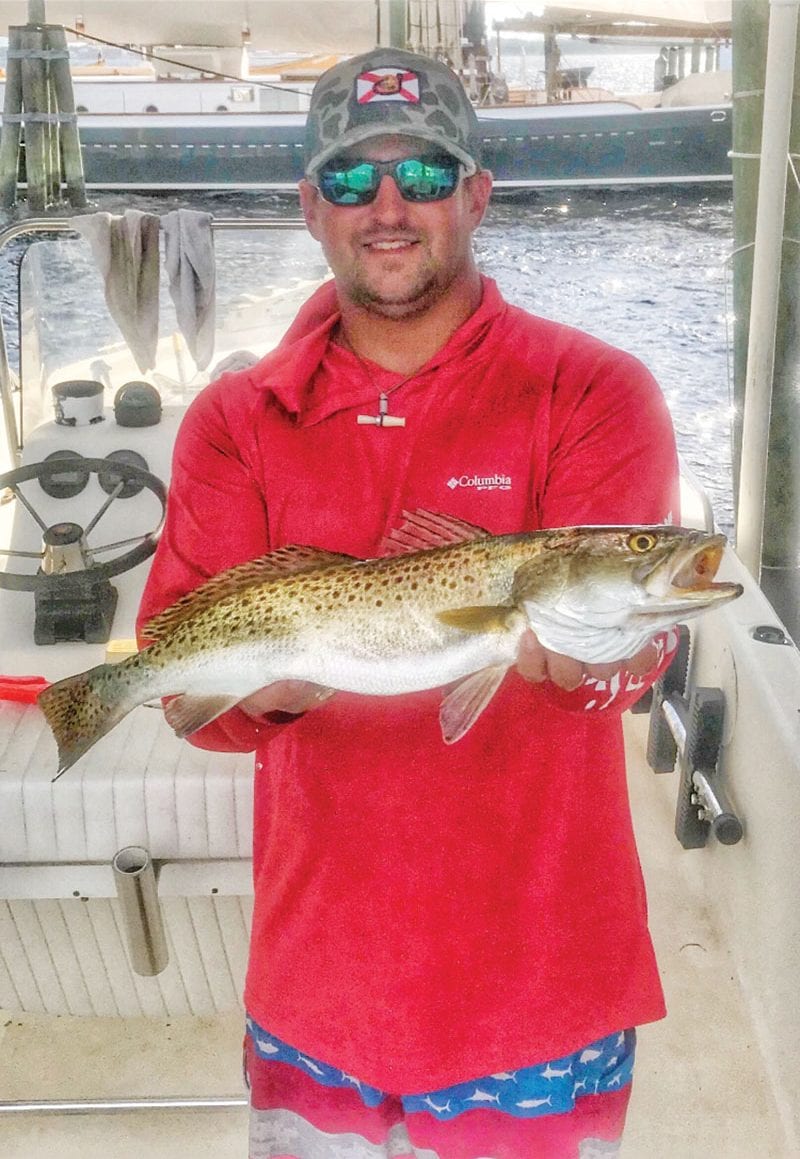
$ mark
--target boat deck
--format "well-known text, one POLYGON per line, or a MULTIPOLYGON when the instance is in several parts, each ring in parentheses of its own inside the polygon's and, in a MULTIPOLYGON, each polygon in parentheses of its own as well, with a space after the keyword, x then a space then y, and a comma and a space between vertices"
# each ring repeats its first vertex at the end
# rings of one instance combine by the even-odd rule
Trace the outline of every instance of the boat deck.
MULTIPOLYGON (((652 926, 667 996, 669 1018, 640 1030, 638 1061, 622 1159, 793 1159, 785 1140, 726 941, 699 889, 698 863, 709 851, 683 851, 672 834, 677 777, 652 775, 643 758, 647 717, 626 715, 631 770, 630 782, 636 828, 649 894, 652 926)), ((128 1019, 49 1017, 0 1012, 0 1100, 11 1101, 147 1097, 243 1097, 240 1064, 242 1023, 237 1012, 214 1018, 128 1019)), ((3 1159, 35 1159, 57 1153, 60 1159, 105 1159, 110 1154, 147 1154, 150 1159, 170 1159, 189 1149, 194 1159, 232 1159, 245 1153, 246 1108, 236 1106, 222 1110, 160 1110, 77 1115, 14 1113, 0 1119, 3 1159)), ((736 859, 736 846, 721 851, 736 859)))

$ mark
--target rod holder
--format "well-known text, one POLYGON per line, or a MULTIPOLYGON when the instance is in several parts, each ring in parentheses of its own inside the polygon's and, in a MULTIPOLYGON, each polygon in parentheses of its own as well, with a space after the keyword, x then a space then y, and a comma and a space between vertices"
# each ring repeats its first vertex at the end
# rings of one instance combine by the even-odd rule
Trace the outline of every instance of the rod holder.
POLYGON ((713 834, 720 843, 732 846, 743 838, 743 825, 726 797, 719 768, 725 710, 725 697, 721 688, 691 687, 688 677, 690 642, 688 630, 681 625, 678 648, 671 664, 654 686, 647 749, 647 761, 656 773, 672 772, 677 764, 680 779, 676 811, 675 835, 686 850, 706 846, 709 834, 713 834))
POLYGON ((119 850, 112 860, 112 868, 126 934, 130 959, 134 972, 142 976, 151 977, 161 973, 167 966, 169 957, 162 915, 158 895, 156 871, 148 850, 137 846, 128 846, 119 850))
POLYGON ((692 791, 689 802, 698 808, 698 820, 710 824, 712 833, 723 844, 736 844, 742 839, 743 833, 742 825, 732 808, 716 777, 707 771, 696 769, 692 776, 692 791))

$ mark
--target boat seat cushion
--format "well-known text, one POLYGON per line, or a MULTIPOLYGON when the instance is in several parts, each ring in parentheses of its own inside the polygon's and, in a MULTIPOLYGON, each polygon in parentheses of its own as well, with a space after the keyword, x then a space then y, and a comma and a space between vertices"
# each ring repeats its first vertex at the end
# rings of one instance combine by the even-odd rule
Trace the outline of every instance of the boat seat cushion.
POLYGON ((154 860, 249 858, 251 853, 253 755, 206 752, 177 739, 165 722, 160 707, 139 706, 57 781, 51 781, 57 769, 56 744, 37 706, 0 702, 0 735, 5 743, 0 758, 0 864, 105 862, 126 845, 144 845, 154 860))

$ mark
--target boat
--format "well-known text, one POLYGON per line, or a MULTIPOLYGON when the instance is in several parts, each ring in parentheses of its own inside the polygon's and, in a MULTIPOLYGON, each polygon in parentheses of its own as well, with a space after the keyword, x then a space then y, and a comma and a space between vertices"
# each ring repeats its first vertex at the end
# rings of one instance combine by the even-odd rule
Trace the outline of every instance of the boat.
MULTIPOLYGON (((729 72, 700 70, 702 49, 710 65, 729 31, 730 18, 677 21, 674 15, 632 25, 631 18, 648 5, 633 5, 623 20, 607 2, 593 22, 567 5, 549 5, 539 17, 494 23, 498 38, 497 73, 493 72, 482 21, 469 25, 472 43, 465 47, 456 35, 444 45, 410 22, 411 47, 450 58, 474 99, 481 131, 485 165, 493 171, 498 190, 668 184, 688 185, 731 182, 732 125, 729 72), (601 34, 612 43, 634 32, 657 45, 659 34, 673 45, 676 72, 659 91, 621 98, 607 91, 589 87, 583 70, 556 67, 545 52, 545 87, 505 85, 499 43, 504 30, 545 34, 545 47, 581 35, 596 45, 601 34)), ((341 3, 318 4, 319 28, 311 44, 320 55, 272 53, 266 61, 253 50, 259 29, 247 27, 247 40, 216 46, 208 27, 199 23, 204 4, 189 24, 179 16, 148 26, 148 36, 171 34, 173 46, 182 32, 200 36, 204 26, 208 43, 182 41, 182 48, 148 44, 135 75, 120 72, 126 66, 107 62, 101 52, 122 47, 124 35, 137 28, 133 17, 115 30, 98 5, 86 5, 79 30, 69 29, 100 50, 102 60, 87 64, 73 80, 86 188, 91 189, 293 189, 302 175, 302 143, 309 93, 317 76, 341 53, 341 31, 336 23, 341 3)), ((345 50, 350 53, 388 42, 389 19, 372 27, 361 13, 345 50)), ((269 45, 292 46, 280 23, 280 4, 270 4, 269 45)), ((51 0, 49 8, 56 16, 67 6, 51 0)), ((289 26, 296 28, 296 5, 290 5, 289 26)), ((441 0, 431 10, 454 6, 441 0)), ((296 47, 305 39, 298 30, 296 47)))
MULTIPOLYGON (((4 366, 9 469, 0 478, 2 539, 7 554, 0 578, 0 813, 0 1033, 0 1111, 5 1156, 35 1159, 52 1149, 89 1159, 136 1147, 164 1159, 186 1146, 219 1159, 241 1154, 246 1111, 239 1073, 241 992, 250 908, 251 756, 205 753, 177 741, 157 708, 142 706, 54 785, 55 746, 33 701, 42 683, 132 649, 134 612, 162 515, 173 437, 185 406, 225 359, 257 354, 275 341, 324 271, 309 254, 298 262, 309 276, 236 295, 222 285, 215 364, 199 373, 167 305, 155 371, 141 374, 102 306, 103 284, 70 218, 19 221, 0 232, 0 260, 27 238, 20 279, 20 389, 4 366), (42 525, 89 527, 99 590, 117 589, 108 639, 67 640, 36 644, 52 631, 52 609, 31 590, 42 558, 42 525), (63 343, 57 285, 82 302, 84 325, 63 343), (126 880, 141 879, 153 912, 144 927, 126 900, 126 880), (24 491, 36 517, 13 494, 24 491)), ((648 883, 653 927, 671 1007, 667 1022, 641 1029, 639 1070, 626 1147, 630 1155, 780 1159, 795 1152, 790 1132, 797 1111, 796 1070, 783 1065, 796 1042, 792 998, 796 949, 794 905, 797 756, 793 730, 800 685, 800 658, 769 604, 731 551, 724 572, 747 585, 746 596, 693 628, 691 678, 658 691, 690 734, 700 713, 697 691, 723 690, 725 706, 719 756, 696 761, 697 733, 674 773, 670 739, 643 714, 628 715, 626 729, 636 826, 648 883), (687 1104, 702 1109, 690 1132, 697 1150, 683 1150, 687 1104), (766 730, 770 729, 770 762, 751 776, 766 730), (690 798, 702 789, 709 820, 700 821, 690 798), (781 1063, 775 1076, 764 1065, 761 1050, 781 1063), (679 803, 685 844, 673 836, 679 803), (659 777, 647 758, 659 749, 659 777), (695 762, 706 781, 694 783, 695 762)), ((214 222, 215 245, 246 251, 248 284, 255 266, 281 270, 284 240, 308 239, 299 222, 230 219, 214 222)), ((684 520, 709 527, 712 515, 686 484, 684 520)))
MULTIPOLYGON (((19 283, 20 382, 0 357, 6 455, 0 487, 30 482, 39 524, 8 489, 0 498, 0 542, 7 555, 0 581, 0 816, 0 1039, 0 1103, 4 1156, 32 1159, 51 1152, 88 1159, 145 1148, 156 1159, 188 1149, 220 1159, 242 1153, 246 1110, 240 1082, 241 987, 250 903, 250 757, 203 753, 177 741, 155 708, 141 707, 54 786, 55 748, 33 701, 41 679, 53 679, 130 649, 135 607, 161 517, 174 431, 187 404, 221 360, 259 353, 276 340, 324 270, 310 247, 304 277, 240 294, 221 289, 215 364, 198 373, 174 318, 167 309, 155 372, 140 373, 101 307, 103 286, 69 217, 19 221, 0 232, 0 262, 27 238, 19 283), (41 523, 92 523, 97 557, 130 565, 110 577, 117 592, 108 639, 36 644, 36 597, 30 586, 43 556, 41 523), (83 326, 65 351, 57 316, 45 317, 43 287, 75 281, 85 308, 83 326), (146 937, 126 902, 125 878, 145 881, 161 938, 146 937), (158 973, 140 972, 142 946, 156 942, 169 959, 158 973)), ((635 824, 648 888, 652 926, 671 1010, 667 1021, 641 1029, 638 1069, 623 1155, 625 1159, 786 1158, 800 1154, 800 1011, 795 994, 800 958, 796 824, 800 813, 800 757, 797 746, 800 650, 737 551, 727 549, 722 573, 745 586, 744 597, 693 623, 678 663, 655 689, 649 713, 626 714, 625 727, 635 824)), ((216 243, 245 245, 278 272, 287 230, 306 237, 298 221, 219 219, 213 223, 216 243)), ((714 517, 686 474, 683 521, 709 527, 714 517)), ((776 41, 795 45, 797 13, 786 6, 772 18, 776 41)))
MULTIPOLYGON (((498 190, 586 187, 606 188, 642 185, 731 183, 731 109, 727 103, 699 107, 643 110, 621 101, 571 107, 511 107, 478 110, 484 165, 493 172, 498 190)), ((229 117, 225 114, 189 115, 145 114, 125 117, 82 115, 79 125, 87 189, 268 189, 294 191, 303 173, 303 136, 306 116, 301 113, 252 114, 229 117)))
MULTIPOLYGON (((167 302, 154 372, 140 372, 103 306, 103 284, 71 217, 18 221, 0 232, 0 262, 26 240, 19 281, 20 383, 0 364, 8 450, 0 487, 0 540, 6 554, 0 579, 0 990, 0 1118, 4 1157, 34 1159, 57 1147, 66 1158, 92 1159, 145 1146, 154 1159, 169 1159, 182 1147, 220 1159, 241 1154, 247 1113, 240 1079, 241 993, 250 909, 251 755, 207 754, 176 740, 157 708, 142 706, 54 785, 55 745, 33 700, 41 683, 129 652, 135 611, 162 513, 174 434, 185 407, 223 360, 259 353, 275 342, 326 269, 299 221, 219 219, 214 222, 215 247, 246 253, 247 294, 221 284, 214 364, 199 373, 167 302), (89 525, 98 591, 117 590, 107 641, 83 624, 88 639, 36 644, 52 631, 53 610, 32 591, 42 555, 42 525, 89 525), (64 344, 59 322, 65 290, 81 303, 83 323, 64 344), (151 913, 145 927, 125 898, 130 880, 140 880, 151 913), (286 240, 309 248, 295 261, 307 277, 280 274, 286 240), (253 288, 253 268, 278 270, 276 285, 253 288), (36 517, 13 494, 23 491, 36 517)), ((782 628, 761 594, 731 552, 726 575, 748 583, 747 596, 695 627, 691 686, 670 690, 694 706, 695 684, 724 688, 727 700, 720 767, 705 767, 717 834, 745 839, 727 846, 702 822, 691 854, 673 836, 676 801, 686 799, 687 771, 656 777, 648 763, 649 717, 629 714, 626 729, 637 832, 647 875, 653 926, 670 1002, 670 1019, 640 1031, 640 1064, 626 1147, 632 1157, 693 1159, 702 1154, 780 1159, 792 1153, 775 1096, 791 1101, 796 1072, 783 1070, 774 1085, 762 1066, 752 1002, 786 998, 793 985, 792 824, 774 828, 797 810, 793 736, 773 738, 769 792, 751 778, 752 743, 775 712, 792 721, 800 688, 800 658, 795 647, 769 642, 782 628), (740 991, 739 942, 759 958, 745 975, 756 994, 740 991), (702 1110, 691 1132, 698 1151, 681 1151, 687 1104, 702 1110), (780 869, 787 893, 776 900, 773 873, 780 869), (731 930, 727 904, 744 906, 731 930), (746 1117, 730 1115, 732 1104, 747 1107, 746 1117), (723 1049, 736 1065, 720 1065, 723 1049)), ((795 1029, 781 1006, 780 1015, 755 1009, 763 1027, 788 1039, 795 1029)), ((686 485, 685 519, 708 527, 712 516, 686 485)))

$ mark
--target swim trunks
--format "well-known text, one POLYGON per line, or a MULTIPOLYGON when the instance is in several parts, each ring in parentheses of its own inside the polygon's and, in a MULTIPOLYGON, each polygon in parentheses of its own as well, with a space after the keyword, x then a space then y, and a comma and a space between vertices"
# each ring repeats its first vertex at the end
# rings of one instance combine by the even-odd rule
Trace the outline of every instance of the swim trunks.
POLYGON ((244 1059, 251 1101, 249 1159, 612 1159, 618 1154, 630 1092, 635 1049, 635 1031, 614 1033, 562 1059, 478 1078, 440 1090, 404 1095, 384 1092, 279 1040, 248 1019, 244 1059))

